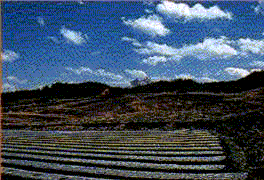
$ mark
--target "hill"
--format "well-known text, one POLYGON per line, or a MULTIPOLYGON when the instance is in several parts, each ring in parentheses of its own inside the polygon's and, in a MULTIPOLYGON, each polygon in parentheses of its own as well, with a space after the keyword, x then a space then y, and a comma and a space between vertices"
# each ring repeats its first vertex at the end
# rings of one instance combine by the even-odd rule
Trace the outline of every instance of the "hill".
POLYGON ((146 85, 129 88, 111 87, 105 84, 100 83, 96 82, 85 82, 78 84, 72 84, 57 82, 50 87, 46 86, 41 89, 31 90, 27 90, 11 92, 7 92, 2 94, 2 106, 8 106, 11 104, 24 104, 33 99, 39 103, 48 101, 51 99, 65 99, 78 98, 95 97, 102 94, 107 88, 108 90, 107 96, 117 97, 126 94, 151 93, 172 92, 176 92, 180 93, 187 92, 203 92, 226 93, 238 93, 252 89, 264 87, 264 71, 260 72, 254 72, 248 76, 234 81, 226 81, 207 83, 202 84, 191 80, 186 80, 178 79, 170 81, 163 81, 155 82, 146 85))
POLYGON ((131 88, 115 88, 99 83, 87 82, 79 84, 56 83, 50 87, 46 87, 41 90, 23 91, 3 94, 4 105, 3 110, 2 129, 9 129, 38 130, 146 130, 150 129, 171 130, 184 128, 197 129, 207 129, 221 138, 224 147, 229 149, 228 159, 232 159, 232 167, 239 171, 243 168, 256 167, 263 167, 264 161, 263 137, 264 137, 263 121, 264 117, 264 95, 263 76, 264 72, 256 72, 244 78, 234 81, 201 84, 191 80, 186 80, 162 81, 142 86, 131 88), (245 166, 241 166, 240 156, 246 156, 247 161, 245 166))

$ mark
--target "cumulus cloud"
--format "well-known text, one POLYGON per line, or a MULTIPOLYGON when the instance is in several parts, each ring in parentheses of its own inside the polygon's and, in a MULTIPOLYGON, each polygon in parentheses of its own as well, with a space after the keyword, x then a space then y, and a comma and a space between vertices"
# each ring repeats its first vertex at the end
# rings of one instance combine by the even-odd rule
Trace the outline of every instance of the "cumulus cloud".
POLYGON ((93 71, 89 68, 85 67, 81 67, 76 69, 74 69, 70 67, 66 67, 66 69, 75 73, 79 75, 84 72, 93 73, 93 71))
POLYGON ((191 80, 201 83, 217 82, 218 82, 218 80, 207 77, 196 77, 189 74, 179 74, 181 75, 177 75, 175 76, 177 80, 178 79, 191 80))
POLYGON ((13 51, 9 50, 4 50, 2 53, 3 62, 4 61, 11 61, 9 62, 17 60, 19 58, 19 54, 13 51))
POLYGON ((25 80, 21 80, 14 76, 9 76, 4 80, 8 82, 7 83, 3 83, 3 91, 16 91, 17 89, 17 84, 24 84, 29 80, 23 79, 25 80))
POLYGON ((151 5, 152 5, 155 0, 141 0, 144 4, 151 5))
POLYGON ((178 55, 175 55, 167 57, 168 62, 169 61, 173 61, 180 62, 180 60, 184 57, 179 55, 178 55))
POLYGON ((149 64, 152 65, 157 65, 159 63, 164 62, 162 63, 167 62, 167 58, 163 56, 151 56, 153 57, 149 57, 145 59, 143 59, 143 63, 149 64))
MULTIPOLYGON (((246 56, 250 53, 258 55, 264 55, 264 40, 241 39, 235 40, 230 40, 226 37, 222 36, 219 38, 205 38, 203 41, 196 44, 186 45, 180 48, 175 48, 166 44, 159 44, 154 42, 148 41, 139 45, 141 46, 133 45, 138 48, 133 49, 139 54, 151 56, 146 58, 141 62, 148 64, 155 65, 159 63, 163 63, 169 61, 177 61, 179 62, 182 58, 187 57, 194 57, 201 60, 210 60, 229 59, 240 56, 246 56)), ((255 61, 250 64, 253 66, 264 67, 264 62, 260 61, 255 61)), ((121 40, 129 42, 138 42, 136 39, 125 37, 121 40)))
POLYGON ((173 78, 164 76, 153 76, 152 78, 151 76, 151 81, 154 82, 165 81, 169 81, 173 80, 173 78))
POLYGON ((254 9, 255 12, 258 13, 259 13, 260 9, 261 11, 261 6, 259 5, 257 5, 254 9))
POLYGON ((255 66, 262 67, 264 68, 264 62, 262 61, 252 61, 254 62, 250 63, 251 66, 255 66))
POLYGON ((207 83, 214 82, 218 82, 218 80, 207 77, 201 77, 199 78, 195 78, 196 81, 200 83, 207 83))
POLYGON ((135 51, 139 53, 140 54, 156 54, 168 56, 172 56, 177 54, 177 49, 176 49, 165 44, 159 44, 152 42, 148 41, 148 43, 147 41, 143 48, 136 49, 135 51))
POLYGON ((183 18, 187 20, 197 19, 202 20, 207 19, 207 20, 219 18, 228 19, 232 19, 232 14, 229 12, 225 12, 221 10, 218 6, 214 6, 207 9, 200 4, 198 3, 192 7, 191 6, 190 8, 188 4, 180 3, 176 3, 169 1, 163 1, 161 4, 157 5, 156 9, 158 12, 171 18, 183 18))
POLYGON ((124 71, 129 74, 134 78, 143 78, 147 77, 147 75, 144 71, 138 70, 131 70, 128 69, 124 71))
POLYGON ((141 47, 142 46, 141 43, 137 42, 139 41, 133 38, 125 37, 124 37, 120 40, 128 42, 132 42, 133 45, 137 47, 141 47))
POLYGON ((123 38, 120 40, 124 41, 131 42, 138 41, 136 39, 127 37, 122 37, 123 38))
POLYGON ((155 55, 164 56, 168 56, 168 60, 174 60, 178 61, 182 58, 188 56, 193 56, 201 60, 206 60, 208 59, 213 60, 218 58, 222 58, 227 59, 233 56, 238 55, 239 55, 239 53, 235 48, 230 45, 228 40, 224 37, 223 37, 216 39, 212 38, 208 38, 203 41, 203 42, 192 45, 187 45, 177 49, 177 48, 172 47, 165 44, 159 44, 152 42, 148 42, 141 48, 136 49, 134 50, 140 54, 155 55))
POLYGON ((107 82, 108 85, 113 86, 119 86, 126 87, 131 85, 130 81, 126 80, 122 79, 124 80, 115 81, 111 81, 107 82))
POLYGON ((123 76, 114 74, 115 73, 107 72, 103 69, 98 69, 98 70, 93 73, 100 76, 102 76, 107 77, 111 79, 118 80, 124 79, 123 78, 123 76))
POLYGON ((169 81, 177 79, 190 80, 192 80, 200 82, 216 82, 217 80, 206 77, 204 77, 196 78, 196 77, 189 74, 181 74, 179 75, 175 75, 175 77, 173 77, 175 78, 162 76, 158 77, 152 77, 150 78, 154 81, 159 81, 163 80, 165 81, 169 81))
POLYGON ((225 68, 224 70, 231 75, 235 76, 244 77, 248 76, 250 73, 248 70, 240 68, 228 67, 229 68, 225 68))
POLYGON ((263 69, 252 69, 251 68, 250 73, 256 72, 259 72, 264 71, 263 69))
POLYGON ((46 25, 45 24, 45 22, 43 18, 41 17, 37 17, 37 22, 42 26, 46 25))
POLYGON ((178 79, 185 79, 183 80, 195 79, 195 77, 191 75, 187 74, 179 74, 181 75, 176 75, 175 78, 178 79))
POLYGON ((26 83, 27 82, 26 78, 25 80, 19 80, 17 77, 13 76, 8 76, 7 79, 10 80, 11 80, 17 83, 22 84, 26 83))
POLYGON ((79 45, 86 42, 86 40, 87 36, 84 35, 80 32, 75 31, 67 29, 64 26, 60 31, 60 32, 63 36, 65 38, 69 41, 75 44, 79 45))
POLYGON ((165 36, 169 34, 170 32, 169 28, 168 30, 163 24, 162 25, 161 18, 155 15, 153 15, 146 18, 147 17, 142 17, 138 19, 134 20, 127 20, 123 19, 124 24, 128 26, 130 26, 136 30, 138 30, 150 35, 154 37, 157 36, 165 36))
POLYGON ((148 10, 150 9, 145 9, 145 12, 148 13, 152 13, 154 11, 148 10))
POLYGON ((246 52, 251 52, 251 53, 263 55, 264 53, 264 39, 258 40, 253 40, 248 38, 246 39, 240 38, 242 39, 236 40, 238 41, 233 41, 234 44, 238 45, 241 51, 246 52))
POLYGON ((259 1, 259 5, 257 5, 254 9, 254 11, 258 14, 263 14, 264 12, 264 4, 263 0, 259 0, 258 3, 259 1))
POLYGON ((235 55, 239 55, 239 53, 236 49, 229 45, 227 40, 224 38, 222 37, 218 39, 210 38, 205 39, 202 43, 200 43, 193 45, 185 46, 178 50, 178 54, 182 56, 194 56, 202 60, 218 58, 229 58, 235 55))
POLYGON ((2 86, 4 92, 7 91, 15 91, 15 87, 7 83, 4 83, 2 86))

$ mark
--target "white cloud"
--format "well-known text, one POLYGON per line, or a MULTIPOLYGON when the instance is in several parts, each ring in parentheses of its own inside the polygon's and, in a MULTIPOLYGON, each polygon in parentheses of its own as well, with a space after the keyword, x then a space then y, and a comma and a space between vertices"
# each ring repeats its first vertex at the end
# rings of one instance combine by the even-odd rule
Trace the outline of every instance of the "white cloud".
POLYGON ((134 20, 127 20, 127 21, 123 19, 124 24, 128 26, 130 26, 137 30, 141 31, 154 37, 158 35, 159 36, 165 36, 169 34, 170 30, 168 29, 162 24, 161 19, 161 18, 155 15, 153 15, 146 18, 147 17, 142 17, 138 19, 134 20))
POLYGON ((85 67, 81 67, 80 66, 79 71, 76 71, 81 73, 82 72, 87 72, 92 73, 93 71, 89 68, 85 67))
POLYGON ((157 65, 159 63, 163 62, 163 63, 167 61, 167 58, 163 56, 151 56, 153 57, 149 57, 145 59, 143 59, 143 63, 149 64, 152 65, 157 65))
POLYGON ((37 22, 42 26, 46 25, 45 24, 45 22, 43 18, 41 17, 37 17, 37 22))
POLYGON ((258 13, 259 13, 259 12, 261 8, 258 4, 254 9, 255 12, 258 13))
POLYGON ((25 80, 19 80, 17 77, 13 76, 8 76, 7 79, 10 80, 11 80, 17 83, 22 84, 26 83, 27 82, 26 78, 25 80))
POLYGON ((207 77, 198 77, 198 78, 189 74, 182 74, 174 76, 176 77, 176 79, 192 80, 200 83, 213 82, 218 82, 218 80, 207 77))
POLYGON ((226 38, 222 37, 218 39, 210 38, 205 39, 202 43, 197 43, 199 44, 193 45, 185 46, 180 49, 178 49, 178 54, 182 56, 194 56, 201 60, 211 59, 216 58, 229 58, 235 55, 237 55, 240 53, 239 52, 228 44, 229 41, 226 40, 226 38))
POLYGON ((41 85, 40 85, 36 88, 32 88, 34 89, 38 89, 43 90, 45 86, 46 87, 52 88, 51 87, 53 86, 50 84, 43 84, 41 85))
POLYGON ((182 48, 177 49, 169 46, 165 44, 159 44, 151 42, 147 42, 144 46, 143 48, 139 48, 134 50, 140 54, 146 54, 151 55, 155 54, 163 56, 169 56, 168 60, 174 60, 178 61, 182 58, 188 56, 193 56, 201 60, 204 60, 218 58, 226 58, 226 59, 236 55, 239 55, 239 53, 236 49, 229 45, 230 42, 224 37, 222 37, 218 39, 210 38, 205 39, 202 43, 198 43, 194 45, 183 46, 182 48))
POLYGON ((3 86, 3 91, 15 91, 19 89, 18 84, 24 84, 29 80, 23 79, 25 80, 21 80, 14 76, 9 76, 4 80, 8 82, 6 83, 4 83, 3 86))
POLYGON ((225 68, 224 70, 231 75, 236 76, 245 77, 249 75, 250 73, 248 70, 240 68, 228 67, 229 68, 225 68))
POLYGON ((95 51, 91 53, 89 54, 91 55, 97 55, 101 53, 101 51, 95 51))
POLYGON ((136 39, 127 37, 122 37, 122 39, 120 40, 129 42, 132 41, 130 42, 138 41, 136 39))
POLYGON ((148 10, 150 9, 145 9, 145 12, 148 13, 152 13, 154 11, 148 10))
POLYGON ((71 71, 75 72, 74 71, 74 69, 70 67, 66 67, 65 69, 71 71))
POLYGON ((202 77, 198 78, 195 78, 196 81, 200 83, 207 83, 214 82, 218 82, 218 80, 209 78, 210 77, 202 77))
POLYGON ((151 5, 152 5, 155 0, 141 0, 144 4, 151 5))
POLYGON ((183 80, 195 79, 195 77, 191 75, 187 74, 182 74, 178 75, 175 75, 175 78, 178 79, 185 79, 183 80))
POLYGON ((74 69, 70 67, 68 67, 64 68, 70 71, 74 71, 73 72, 79 75, 84 72, 93 73, 93 71, 89 68, 85 67, 81 67, 76 69, 74 69))
POLYGON ((77 84, 79 82, 72 81, 70 81, 66 83, 70 84, 77 84))
POLYGON ((131 85, 130 81, 126 80, 121 80, 117 81, 113 81, 107 82, 108 85, 113 86, 117 86, 126 87, 131 85))
MULTIPOLYGON (((264 40, 241 39, 234 41, 223 36, 217 39, 213 38, 207 38, 202 42, 195 44, 190 45, 186 45, 180 48, 176 48, 169 46, 166 44, 156 44, 158 43, 148 41, 145 43, 140 44, 140 47, 136 45, 138 48, 134 49, 137 53, 147 55, 152 55, 152 57, 149 57, 143 60, 143 63, 147 63, 150 64, 155 65, 159 62, 174 61, 180 61, 182 58, 190 56, 195 57, 201 60, 229 59, 238 56, 247 56, 249 52, 260 55, 264 54, 264 40)), ((137 40, 132 38, 124 37, 121 40, 131 42, 136 42, 137 40)), ((263 67, 263 62, 259 61, 256 61, 251 64, 252 65, 263 67)))
POLYGON ((183 57, 184 56, 176 55, 172 55, 174 56, 170 56, 166 59, 169 61, 175 61, 180 62, 180 61, 183 57))
POLYGON ((251 68, 250 73, 256 72, 259 72, 264 71, 263 69, 252 69, 251 68))
POLYGON ((258 4, 254 9, 254 10, 257 14, 261 14, 262 13, 263 15, 264 11, 264 4, 263 0, 257 1, 259 2, 259 6, 258 4))
POLYGON ((60 31, 60 32, 63 36, 65 38, 69 41, 73 43, 78 45, 86 42, 86 39, 87 37, 88 36, 84 36, 81 32, 77 32, 72 30, 66 29, 64 26, 60 31), (85 37, 86 37, 85 39, 84 37, 85 37))
POLYGON ((264 53, 264 39, 258 40, 253 40, 248 38, 246 39, 241 39, 243 38, 239 39, 238 41, 234 42, 235 43, 239 46, 240 50, 244 52, 251 52, 251 53, 263 55, 264 53))
POLYGON ((190 7, 186 4, 182 3, 176 3, 169 1, 163 1, 162 4, 157 5, 156 9, 157 9, 158 12, 171 18, 185 18, 186 20, 199 19, 201 20, 206 19, 210 20, 211 19, 221 18, 228 19, 232 19, 232 16, 230 12, 225 12, 223 11, 217 6, 210 7, 209 9, 204 8, 201 4, 198 3, 192 7, 190 7))
POLYGON ((4 52, 2 52, 2 55, 3 61, 11 61, 9 62, 17 60, 19 58, 19 54, 14 52, 15 51, 8 50, 4 50, 4 52))
POLYGON ((4 83, 2 86, 4 92, 9 91, 15 91, 16 90, 15 87, 7 83, 4 83))
POLYGON ((141 48, 134 50, 140 54, 156 54, 168 56, 172 56, 177 54, 177 49, 176 49, 165 44, 160 44, 162 45, 152 42, 148 41, 148 43, 147 41, 144 48, 141 48))
POLYGON ((262 61, 253 61, 253 62, 249 64, 253 66, 264 67, 264 62, 262 61))
POLYGON ((129 74, 134 78, 143 78, 147 76, 148 75, 144 72, 140 70, 131 70, 128 69, 124 71, 129 74))
POLYGON ((81 0, 79 0, 78 3, 82 5, 85 3, 81 0))
POLYGON ((173 78, 162 76, 158 77, 151 77, 151 81, 154 82, 165 81, 169 81, 173 80, 173 78))
POLYGON ((96 71, 95 70, 94 74, 101 76, 107 77, 115 80, 119 80, 123 79, 123 76, 114 74, 115 73, 107 72, 103 69, 100 69, 96 71))
POLYGON ((156 77, 152 77, 150 78, 154 81, 158 81, 162 80, 169 81, 177 79, 189 80, 193 80, 199 82, 199 83, 212 82, 218 82, 218 80, 209 78, 207 77, 202 77, 196 78, 196 77, 189 74, 182 74, 178 75, 175 75, 175 78, 165 77, 166 76, 156 77))
POLYGON ((133 38, 125 37, 124 37, 120 40, 128 42, 132 42, 133 45, 137 47, 141 47, 142 46, 141 43, 137 42, 139 41, 133 38))
POLYGON ((47 37, 47 38, 52 40, 53 42, 58 43, 59 43, 59 41, 56 37, 50 36, 47 37))

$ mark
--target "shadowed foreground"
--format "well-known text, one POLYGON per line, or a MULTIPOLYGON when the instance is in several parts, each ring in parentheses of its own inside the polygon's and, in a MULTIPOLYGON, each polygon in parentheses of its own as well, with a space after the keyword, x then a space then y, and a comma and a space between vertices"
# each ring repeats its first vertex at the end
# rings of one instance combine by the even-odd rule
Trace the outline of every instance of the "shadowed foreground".
POLYGON ((105 179, 217 179, 245 179, 248 173, 232 173, 227 167, 228 159, 227 161, 226 153, 221 144, 218 137, 212 135, 207 131, 203 131, 183 129, 182 130, 172 131, 97 131, 62 133, 64 132, 4 131, 3 157, 3 164, 4 168, 3 179, 9 179, 8 177, 27 179, 45 179, 48 177, 52 179, 96 179, 100 178, 105 179))

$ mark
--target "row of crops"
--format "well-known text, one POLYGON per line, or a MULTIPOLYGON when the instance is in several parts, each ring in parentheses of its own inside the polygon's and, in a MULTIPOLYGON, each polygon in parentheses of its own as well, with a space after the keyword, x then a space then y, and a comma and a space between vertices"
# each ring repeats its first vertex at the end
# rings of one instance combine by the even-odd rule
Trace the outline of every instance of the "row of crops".
POLYGON ((3 180, 12 177, 23 179, 110 179, 245 179, 248 174, 242 173, 230 173, 226 168, 226 154, 221 146, 218 138, 205 131, 183 129, 175 131, 75 131, 68 132, 54 131, 4 131, 2 150, 2 163, 4 167, 3 176, 3 180))

